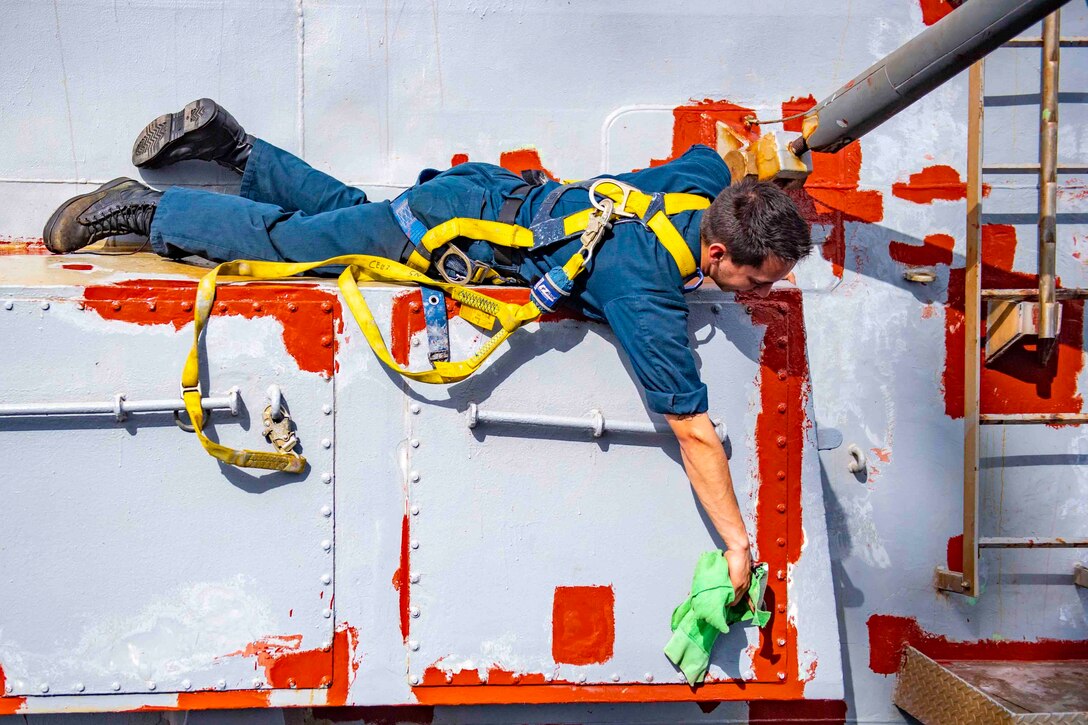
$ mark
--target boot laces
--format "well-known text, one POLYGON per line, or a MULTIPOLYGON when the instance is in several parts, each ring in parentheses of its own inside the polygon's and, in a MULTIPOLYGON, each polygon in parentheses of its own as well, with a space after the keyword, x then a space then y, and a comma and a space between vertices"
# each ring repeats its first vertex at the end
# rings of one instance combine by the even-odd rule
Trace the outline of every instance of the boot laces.
POLYGON ((157 201, 140 201, 136 202, 122 202, 109 205, 90 214, 84 214, 78 219, 81 224, 90 228, 93 238, 97 239, 110 235, 137 234, 148 235, 151 218, 157 206, 157 201))

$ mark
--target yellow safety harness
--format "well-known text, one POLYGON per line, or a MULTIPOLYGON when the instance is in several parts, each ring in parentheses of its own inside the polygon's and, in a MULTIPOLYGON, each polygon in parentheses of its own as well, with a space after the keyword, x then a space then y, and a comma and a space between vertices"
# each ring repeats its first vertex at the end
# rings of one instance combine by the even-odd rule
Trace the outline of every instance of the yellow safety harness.
MULTIPOLYGON (((520 304, 499 301, 467 286, 434 279, 426 275, 432 254, 459 236, 517 249, 530 249, 539 244, 531 228, 472 218, 453 218, 428 230, 405 264, 372 255, 343 255, 315 262, 294 263, 241 260, 222 263, 206 274, 198 284, 194 309, 194 339, 182 372, 181 387, 183 401, 197 436, 206 451, 221 462, 242 467, 298 472, 305 468, 305 459, 292 451, 266 452, 234 449, 211 440, 204 434, 204 413, 201 403, 199 341, 212 309, 220 276, 265 280, 287 278, 324 266, 346 266, 337 281, 343 298, 375 354, 389 368, 410 379, 426 383, 454 383, 471 375, 517 328, 551 310, 547 295, 542 299, 535 289, 530 301, 520 304), (379 328, 359 288, 359 282, 379 282, 440 288, 461 304, 479 312, 472 317, 484 327, 493 328, 497 319, 501 329, 468 358, 459 362, 433 361, 433 370, 411 371, 400 366, 391 356, 379 328)), ((581 234, 581 248, 560 268, 553 269, 547 277, 564 279, 568 286, 583 270, 614 220, 639 219, 649 228, 674 259, 684 280, 698 271, 697 263, 683 237, 668 218, 677 213, 707 208, 711 200, 698 195, 682 193, 647 194, 616 180, 600 179, 589 186, 592 207, 560 219, 565 237, 581 234)), ((570 293, 559 290, 560 297, 570 293)))

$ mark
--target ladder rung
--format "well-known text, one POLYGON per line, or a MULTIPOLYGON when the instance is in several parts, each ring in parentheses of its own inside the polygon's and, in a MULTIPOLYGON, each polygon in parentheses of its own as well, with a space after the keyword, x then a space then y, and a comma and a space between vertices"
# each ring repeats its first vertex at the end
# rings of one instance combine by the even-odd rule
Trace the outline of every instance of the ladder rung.
POLYGON ((1051 538, 1019 537, 980 537, 978 541, 979 548, 1088 548, 1088 538, 1051 538))
MULTIPOLYGON (((1022 38, 1013 38, 1002 45, 1002 47, 1016 48, 1019 47, 1042 47, 1042 37, 1024 37, 1022 38)), ((1072 36, 1059 38, 1059 47, 1088 47, 1088 37, 1082 36, 1072 36)))
MULTIPOLYGON (((1020 174, 1038 174, 1040 167, 1038 163, 1017 163, 1013 164, 990 164, 983 166, 983 174, 1009 173, 1020 174)), ((1088 174, 1088 165, 1058 164, 1056 171, 1060 174, 1088 174)))
POLYGON ((1088 413, 1041 413, 1039 414, 979 414, 979 423, 983 425, 1016 425, 1039 424, 1064 425, 1088 423, 1088 413))
MULTIPOLYGON (((989 300, 1017 300, 1036 299, 1039 294, 1038 288, 1028 288, 1026 289, 986 289, 981 291, 981 298, 989 300)), ((1088 288, 1057 288, 1055 292, 1055 299, 1059 300, 1088 298, 1088 288)))

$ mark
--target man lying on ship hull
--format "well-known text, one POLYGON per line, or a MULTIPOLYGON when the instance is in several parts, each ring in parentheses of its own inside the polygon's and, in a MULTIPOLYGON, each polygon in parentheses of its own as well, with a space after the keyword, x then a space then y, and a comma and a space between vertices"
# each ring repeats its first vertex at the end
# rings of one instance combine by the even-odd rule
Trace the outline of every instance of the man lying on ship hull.
MULTIPOLYGON (((133 148, 133 163, 139 168, 156 168, 192 158, 213 161, 242 174, 240 196, 179 188, 158 192, 132 179, 117 179, 62 204, 43 230, 50 251, 65 254, 110 236, 135 234, 147 237, 152 250, 163 256, 199 255, 213 261, 250 260, 309 262, 347 254, 368 254, 406 263, 417 249, 403 220, 414 217, 428 229, 454 218, 484 219, 531 227, 543 208, 556 220, 590 208, 590 191, 583 185, 562 189, 557 181, 527 180, 496 165, 466 162, 441 173, 428 169, 398 200, 371 202, 363 191, 345 185, 275 146, 249 135, 227 111, 210 99, 199 99, 179 112, 160 116, 140 133, 133 148)), ((677 438, 690 482, 724 544, 734 591, 746 591, 752 564, 749 539, 735 496, 727 458, 707 412, 709 399, 690 348, 684 292, 696 288, 705 274, 725 291, 753 291, 763 296, 811 251, 810 231, 789 197, 771 183, 746 180, 731 187, 728 167, 713 149, 696 145, 677 159, 657 167, 611 177, 645 193, 693 195, 701 203, 677 212, 658 206, 671 224, 671 244, 644 221, 613 224, 565 301, 589 319, 608 322, 627 355, 651 410, 664 415, 677 438)), ((462 272, 475 281, 477 271, 530 287, 578 253, 581 241, 577 235, 526 251, 458 239, 462 272)))

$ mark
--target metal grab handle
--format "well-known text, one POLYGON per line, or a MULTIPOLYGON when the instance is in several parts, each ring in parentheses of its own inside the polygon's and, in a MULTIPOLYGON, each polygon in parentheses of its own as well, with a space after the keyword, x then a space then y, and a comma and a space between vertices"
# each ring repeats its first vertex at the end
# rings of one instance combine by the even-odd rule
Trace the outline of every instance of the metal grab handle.
POLYGON ((867 467, 867 459, 865 455, 857 444, 852 443, 848 446, 847 451, 851 458, 848 464, 848 470, 852 473, 860 473, 865 471, 867 467))
MULTIPOLYGON (((176 412, 185 410, 184 401, 180 398, 134 401, 127 401, 125 394, 117 394, 112 400, 103 402, 76 402, 0 404, 0 417, 84 415, 111 414, 119 422, 123 421, 129 413, 160 412, 176 412)), ((224 397, 205 397, 201 399, 202 408, 208 410, 229 409, 232 415, 239 415, 240 394, 238 387, 232 387, 224 397)))
MULTIPOLYGON (((606 419, 601 410, 593 409, 587 417, 557 416, 481 410, 478 403, 469 403, 466 414, 468 428, 473 429, 482 423, 518 425, 569 430, 579 430, 589 432, 593 438, 600 438, 606 433, 629 433, 655 435, 663 435, 671 432, 657 427, 653 422, 629 421, 606 419)), ((719 441, 725 442, 728 434, 725 424, 719 419, 712 419, 719 441)))

